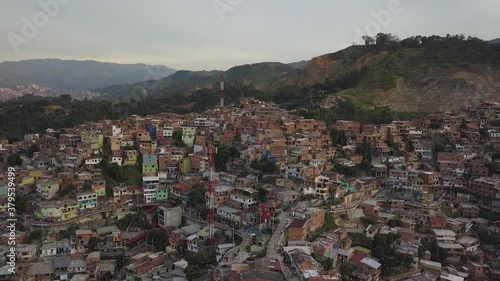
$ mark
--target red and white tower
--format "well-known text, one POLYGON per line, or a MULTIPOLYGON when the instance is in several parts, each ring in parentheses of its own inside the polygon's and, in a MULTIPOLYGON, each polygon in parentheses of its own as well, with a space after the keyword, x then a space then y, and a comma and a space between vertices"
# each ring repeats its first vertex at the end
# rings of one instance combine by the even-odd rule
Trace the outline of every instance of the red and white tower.
POLYGON ((223 72, 220 76, 220 106, 220 113, 223 118, 224 114, 224 75, 223 72))
POLYGON ((214 236, 215 233, 214 218, 215 201, 214 196, 214 170, 215 164, 214 160, 215 154, 215 150, 214 145, 210 144, 206 147, 208 148, 209 166, 209 196, 208 200, 209 216, 208 220, 209 222, 209 234, 208 241, 209 245, 214 245, 215 241, 214 236))

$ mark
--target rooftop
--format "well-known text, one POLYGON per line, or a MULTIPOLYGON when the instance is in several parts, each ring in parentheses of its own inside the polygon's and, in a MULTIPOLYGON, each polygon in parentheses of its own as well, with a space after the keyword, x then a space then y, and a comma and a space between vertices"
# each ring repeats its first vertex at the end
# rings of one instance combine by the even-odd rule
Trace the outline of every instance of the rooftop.
POLYGON ((359 246, 352 247, 354 250, 359 251, 364 253, 368 253, 372 250, 359 246))
POLYGON ((455 237, 457 235, 454 232, 448 229, 432 229, 431 231, 435 233, 435 235, 440 236, 451 236, 455 237))
POLYGON ((100 235, 110 233, 116 232, 120 232, 120 229, 115 225, 109 225, 111 226, 100 227, 102 228, 97 228, 96 230, 99 236, 100 235))
POLYGON ((238 210, 224 205, 223 206, 217 207, 218 212, 219 210, 223 212, 225 212, 229 214, 234 214, 241 211, 238 210))
POLYGON ((306 225, 308 220, 306 219, 294 219, 289 225, 288 227, 295 228, 302 228, 306 225))
POLYGON ((34 262, 36 263, 32 263, 28 271, 28 275, 33 276, 38 275, 42 275, 53 274, 54 272, 52 263, 48 262, 34 262))
POLYGON ((89 277, 89 275, 87 274, 77 274, 73 276, 70 280, 71 281, 87 281, 89 277))
POLYGON ((463 246, 459 244, 455 243, 438 243, 438 247, 440 248, 447 249, 453 249, 462 250, 463 248, 463 246))

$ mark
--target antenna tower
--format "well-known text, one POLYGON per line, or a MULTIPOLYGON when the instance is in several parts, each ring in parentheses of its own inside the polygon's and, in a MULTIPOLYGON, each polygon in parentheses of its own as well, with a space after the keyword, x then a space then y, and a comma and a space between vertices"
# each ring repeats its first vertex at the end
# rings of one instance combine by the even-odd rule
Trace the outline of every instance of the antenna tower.
POLYGON ((215 207, 214 190, 214 166, 215 168, 214 160, 215 150, 214 145, 210 144, 206 147, 208 148, 209 166, 209 196, 208 201, 209 215, 208 222, 209 220, 209 236, 208 241, 209 245, 214 245, 215 240, 214 239, 215 230, 214 223, 214 211, 215 207))

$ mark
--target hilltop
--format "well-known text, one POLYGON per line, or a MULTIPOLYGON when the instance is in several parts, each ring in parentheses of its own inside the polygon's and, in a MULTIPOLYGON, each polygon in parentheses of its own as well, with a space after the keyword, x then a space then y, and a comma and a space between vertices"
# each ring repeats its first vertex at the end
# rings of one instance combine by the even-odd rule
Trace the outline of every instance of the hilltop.
POLYGON ((220 79, 220 74, 224 73, 226 81, 237 81, 242 84, 247 85, 251 84, 260 89, 266 89, 273 80, 282 75, 298 73, 297 69, 288 65, 276 62, 263 62, 259 63, 242 65, 233 67, 224 72, 219 70, 207 71, 195 71, 183 70, 158 80, 152 80, 131 85, 116 85, 109 87, 93 90, 103 95, 99 99, 114 100, 116 99, 125 101, 134 98, 145 95, 152 96, 163 94, 169 94, 180 93, 184 94, 193 92, 200 89, 215 87, 220 79))
MULTIPOLYGON (((313 58, 302 71, 282 63, 261 63, 234 67, 226 71, 225 98, 226 104, 234 103, 242 97, 252 97, 265 101, 271 101, 288 110, 293 110, 305 117, 325 120, 329 125, 338 120, 356 120, 366 123, 386 123, 392 120, 407 120, 423 114, 462 109, 467 105, 474 105, 485 99, 497 100, 500 89, 500 46, 477 39, 458 36, 434 37, 413 37, 400 41, 393 38, 388 41, 351 47, 342 51, 313 58), (323 106, 324 99, 337 103, 323 106)), ((129 85, 119 85, 106 88, 106 94, 99 100, 73 101, 70 96, 46 99, 29 96, 0 105, 0 135, 12 139, 20 139, 26 132, 42 132, 46 127, 57 128, 69 127, 86 121, 107 118, 123 119, 132 114, 144 115, 166 112, 184 113, 199 112, 215 107, 219 101, 218 81, 221 71, 179 71, 162 79, 129 85), (43 110, 47 106, 60 106, 64 109, 50 112, 43 110)))
POLYGON ((413 112, 432 111, 444 111, 462 108, 481 99, 487 99, 497 97, 500 90, 500 46, 490 44, 477 38, 458 36, 441 37, 434 36, 430 37, 412 37, 401 41, 397 40, 350 47, 341 51, 313 58, 302 72, 292 75, 280 76, 270 85, 270 89, 277 89, 284 86, 310 87, 316 84, 332 84, 327 89, 330 93, 351 99, 362 106, 390 106, 393 110, 413 112), (336 90, 335 80, 340 77, 356 76, 358 81, 346 89, 336 90))
MULTIPOLYGON (((500 45, 473 37, 458 35, 442 37, 438 36, 416 36, 401 40, 390 34, 380 34, 367 41, 365 45, 352 46, 340 51, 315 57, 310 60, 287 64, 267 62, 237 66, 225 71, 226 82, 236 81, 243 85, 251 85, 265 94, 273 96, 277 91, 289 91, 280 95, 297 96, 293 103, 297 105, 307 105, 312 99, 317 101, 326 97, 335 95, 349 99, 357 106, 368 108, 387 106, 396 111, 405 112, 435 112, 459 109, 483 99, 495 98, 500 91, 500 45)), ((102 99, 126 101, 136 97, 177 94, 188 95, 200 89, 216 89, 221 71, 179 71, 174 74, 158 80, 130 85, 118 85, 97 90, 103 94, 102 99)))

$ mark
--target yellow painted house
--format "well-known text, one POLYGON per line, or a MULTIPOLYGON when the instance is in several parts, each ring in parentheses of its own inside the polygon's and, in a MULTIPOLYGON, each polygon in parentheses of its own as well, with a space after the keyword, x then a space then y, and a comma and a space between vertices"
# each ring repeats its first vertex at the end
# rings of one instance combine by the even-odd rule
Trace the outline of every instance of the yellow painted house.
POLYGON ((29 176, 35 177, 33 178, 35 179, 33 180, 38 181, 44 177, 44 172, 40 170, 36 169, 38 170, 32 170, 29 172, 29 176))
POLYGON ((220 142, 222 137, 223 136, 217 133, 215 133, 214 136, 214 142, 220 142))
POLYGON ((26 176, 22 178, 20 184, 19 182, 19 186, 20 188, 25 186, 27 185, 34 184, 35 182, 35 177, 31 176, 26 176))
POLYGON ((135 165, 137 162, 137 158, 138 152, 135 150, 125 150, 124 153, 123 161, 123 165, 135 165))
POLYGON ((98 197, 103 196, 105 196, 105 180, 103 179, 100 179, 92 181, 92 191, 96 193, 98 197))
POLYGON ((186 145, 188 147, 192 147, 194 143, 194 141, 196 134, 196 127, 187 126, 183 126, 182 129, 182 140, 186 145))
POLYGON ((79 216, 78 208, 78 204, 76 200, 66 200, 61 202, 61 220, 69 220, 75 218, 79 216))
POLYGON ((78 217, 79 213, 78 212, 78 204, 76 200, 65 200, 61 201, 46 201, 38 202, 38 208, 34 216, 41 218, 52 219, 56 221, 63 221, 78 217))
POLYGON ((6 200, 2 202, 0 202, 0 213, 4 213, 7 212, 8 208, 8 203, 6 200))
POLYGON ((109 137, 109 142, 111 147, 111 151, 119 151, 121 147, 121 142, 122 138, 120 137, 109 137))

